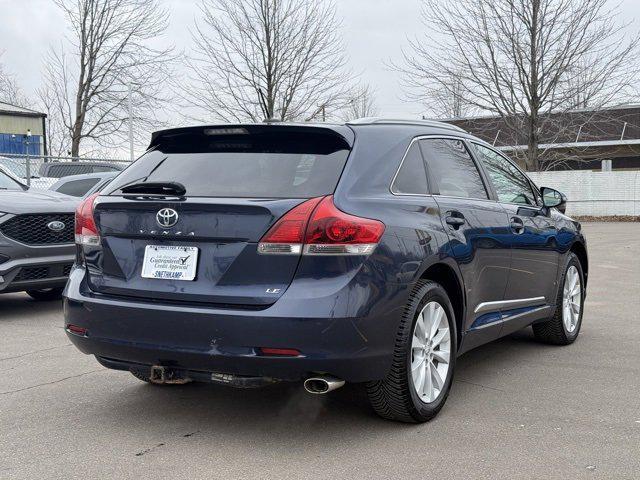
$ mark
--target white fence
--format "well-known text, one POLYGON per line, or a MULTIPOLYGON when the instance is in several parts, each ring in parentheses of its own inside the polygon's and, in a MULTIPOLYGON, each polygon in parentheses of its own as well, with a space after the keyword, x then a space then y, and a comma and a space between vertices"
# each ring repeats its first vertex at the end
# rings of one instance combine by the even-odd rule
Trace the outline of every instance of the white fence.
POLYGON ((613 171, 609 172, 577 171, 560 171, 558 172, 529 172, 531 179, 539 186, 545 186, 557 189, 568 196, 567 214, 577 216, 640 216, 640 171, 613 171))

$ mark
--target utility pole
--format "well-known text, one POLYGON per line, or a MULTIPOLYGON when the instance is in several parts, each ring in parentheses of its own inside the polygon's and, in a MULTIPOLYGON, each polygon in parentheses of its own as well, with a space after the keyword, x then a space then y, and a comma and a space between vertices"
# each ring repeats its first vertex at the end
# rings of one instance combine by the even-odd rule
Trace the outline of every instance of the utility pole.
POLYGON ((26 155, 25 174, 26 178, 27 186, 30 187, 31 181, 31 167, 29 155, 29 148, 31 136, 31 132, 29 128, 25 135, 26 155))
POLYGON ((129 137, 130 159, 132 163, 134 160, 134 151, 133 128, 133 124, 132 91, 132 84, 130 80, 128 83, 128 103, 129 137))

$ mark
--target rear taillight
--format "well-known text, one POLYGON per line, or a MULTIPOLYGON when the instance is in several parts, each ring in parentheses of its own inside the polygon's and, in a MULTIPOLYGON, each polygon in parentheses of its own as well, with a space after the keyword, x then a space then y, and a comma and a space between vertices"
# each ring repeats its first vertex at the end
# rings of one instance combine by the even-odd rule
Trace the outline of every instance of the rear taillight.
POLYGON ((292 209, 276 222, 263 237, 258 245, 258 249, 259 253, 270 254, 300 254, 302 250, 307 225, 311 215, 318 204, 322 199, 322 197, 317 197, 306 201, 292 209))
POLYGON ((84 200, 77 206, 75 214, 75 243, 79 245, 99 245, 100 241, 99 233, 94 218, 94 203, 99 193, 95 193, 84 200))
POLYGON ((347 214, 341 211, 334 205, 332 196, 309 199, 293 209, 286 214, 267 232, 258 245, 258 252, 265 254, 297 254, 301 252, 306 255, 368 255, 373 251, 381 238, 385 228, 384 224, 380 221, 347 214))

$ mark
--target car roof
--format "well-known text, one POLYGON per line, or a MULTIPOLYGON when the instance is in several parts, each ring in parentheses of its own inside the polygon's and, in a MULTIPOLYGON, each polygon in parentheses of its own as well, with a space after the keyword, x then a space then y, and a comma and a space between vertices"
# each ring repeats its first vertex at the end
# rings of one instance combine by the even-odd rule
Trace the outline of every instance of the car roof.
POLYGON ((435 133, 445 131, 461 134, 469 135, 466 131, 459 127, 451 124, 435 120, 419 119, 406 119, 375 117, 365 117, 341 123, 297 122, 287 122, 274 120, 260 123, 236 123, 203 125, 166 129, 153 132, 149 148, 153 148, 159 145, 163 140, 182 135, 205 135, 207 130, 213 130, 218 129, 222 130, 247 129, 249 133, 267 131, 272 128, 297 130, 310 129, 332 131, 342 137, 351 145, 355 139, 353 133, 358 128, 364 126, 392 126, 396 128, 400 126, 405 126, 415 130, 417 128, 425 130, 425 134, 430 133, 426 130, 435 130, 435 133))
POLYGON ((42 166, 46 166, 48 168, 52 166, 66 165, 75 166, 97 166, 120 167, 117 163, 113 162, 103 161, 53 161, 47 162, 42 163, 42 166))
POLYGON ((345 123, 348 125, 352 125, 356 126, 363 125, 395 125, 418 126, 435 128, 456 131, 462 133, 468 133, 463 129, 455 125, 435 120, 423 119, 404 119, 377 117, 362 117, 345 123))
POLYGON ((62 182, 66 183, 68 181, 88 179, 96 178, 100 179, 105 178, 114 177, 121 172, 96 172, 98 173, 79 174, 62 177, 55 183, 62 182))

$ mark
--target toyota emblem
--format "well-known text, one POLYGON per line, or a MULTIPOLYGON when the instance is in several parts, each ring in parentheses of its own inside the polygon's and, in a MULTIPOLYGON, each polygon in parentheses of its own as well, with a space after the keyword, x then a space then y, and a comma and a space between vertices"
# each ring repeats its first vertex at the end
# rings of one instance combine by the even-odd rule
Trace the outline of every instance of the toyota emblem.
POLYGON ((165 228, 169 228, 174 226, 177 222, 179 217, 177 211, 173 209, 169 208, 165 208, 158 211, 156 215, 156 220, 159 226, 165 228))

